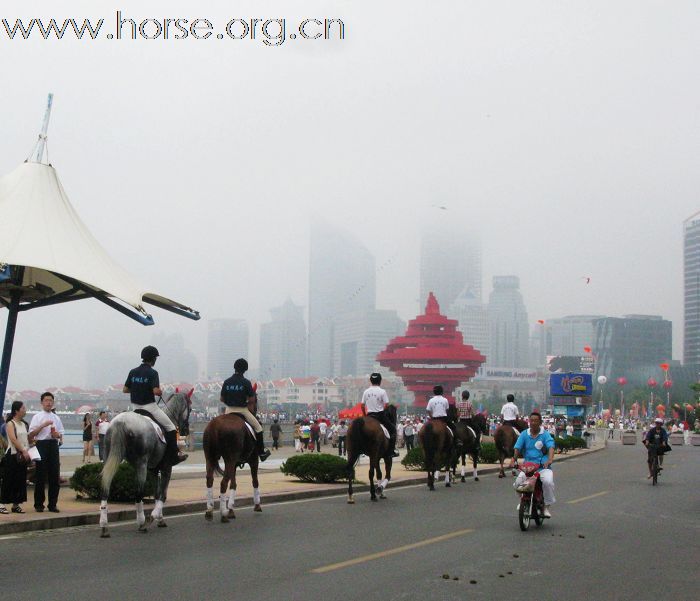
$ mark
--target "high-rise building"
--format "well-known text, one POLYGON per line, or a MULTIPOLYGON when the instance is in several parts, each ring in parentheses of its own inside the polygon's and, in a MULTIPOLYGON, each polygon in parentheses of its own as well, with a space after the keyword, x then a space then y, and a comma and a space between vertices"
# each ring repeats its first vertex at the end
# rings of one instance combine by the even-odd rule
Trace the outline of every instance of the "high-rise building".
POLYGON ((181 334, 177 333, 170 334, 161 332, 153 335, 152 344, 158 348, 159 356, 157 368, 161 383, 194 383, 198 378, 198 362, 196 356, 189 350, 185 346, 184 340, 181 334))
POLYGON ((597 352, 594 347, 595 337, 594 320, 603 319, 603 315, 579 315, 546 320, 541 328, 544 332, 544 344, 538 359, 538 364, 543 365, 546 357, 550 355, 573 356, 579 356, 585 354, 584 347, 593 347, 593 353, 597 352))
POLYGON ((487 364, 493 367, 526 367, 530 366, 529 339, 529 329, 527 311, 519 287, 519 278, 515 276, 493 276, 493 289, 489 298, 488 309, 489 331, 489 354, 487 364))
POLYGON ((208 326, 207 363, 207 378, 213 380, 225 379, 233 373, 233 364, 237 358, 248 358, 249 348, 248 326, 246 321, 241 319, 222 319, 209 319, 208 326))
POLYGON ((111 347, 90 347, 86 353, 86 380, 88 388, 95 389, 101 389, 111 385, 122 384, 130 370, 140 363, 139 353, 140 349, 136 348, 134 353, 130 354, 117 350, 111 347))
POLYGON ((443 223, 425 226, 422 237, 420 263, 420 299, 421 307, 425 306, 429 294, 431 290, 444 308, 449 308, 466 288, 481 303, 482 297, 482 274, 480 242, 476 236, 465 232, 460 228, 458 223, 443 223))
POLYGON ((489 362, 489 336, 488 313, 487 307, 470 288, 466 287, 448 309, 447 316, 457 320, 459 324, 457 328, 463 335, 464 343, 472 346, 480 352, 489 362))
POLYGON ((700 365, 700 211, 684 221, 684 349, 683 360, 685 364, 700 365))
POLYGON ((596 354, 596 372, 611 379, 625 377, 632 385, 643 385, 649 375, 656 375, 660 363, 670 361, 672 352, 672 323, 660 316, 648 315, 627 315, 620 318, 610 317, 594 320, 595 338, 593 346, 596 354))
POLYGON ((272 320, 261 325, 260 332, 260 378, 264 380, 274 380, 289 377, 305 377, 306 353, 306 327, 303 314, 303 307, 295 305, 289 298, 282 306, 270 309, 272 320))
POLYGON ((345 231, 325 223, 313 223, 311 227, 310 251, 308 351, 307 373, 313 376, 328 377, 333 375, 334 347, 334 326, 338 316, 349 312, 375 308, 376 287, 375 261, 373 255, 357 240, 345 231))
POLYGON ((367 309, 343 314, 335 321, 334 332, 333 373, 338 376, 361 376, 371 373, 376 362, 376 356, 392 338, 402 333, 405 328, 405 324, 394 310, 381 310, 367 309))

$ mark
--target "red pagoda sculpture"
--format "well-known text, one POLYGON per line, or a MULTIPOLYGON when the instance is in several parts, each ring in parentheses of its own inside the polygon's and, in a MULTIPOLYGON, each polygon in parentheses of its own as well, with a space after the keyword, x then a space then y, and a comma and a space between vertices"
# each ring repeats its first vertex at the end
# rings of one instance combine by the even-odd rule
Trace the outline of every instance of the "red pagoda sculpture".
POLYGON ((464 345, 462 333, 456 330, 458 322, 441 314, 439 304, 431 291, 428 298, 424 314, 410 321, 405 335, 392 339, 384 350, 377 355, 376 360, 401 378, 405 386, 415 394, 415 407, 425 407, 435 385, 442 384, 447 398, 452 402, 452 392, 462 383, 474 376, 479 367, 486 359, 474 346, 464 345))

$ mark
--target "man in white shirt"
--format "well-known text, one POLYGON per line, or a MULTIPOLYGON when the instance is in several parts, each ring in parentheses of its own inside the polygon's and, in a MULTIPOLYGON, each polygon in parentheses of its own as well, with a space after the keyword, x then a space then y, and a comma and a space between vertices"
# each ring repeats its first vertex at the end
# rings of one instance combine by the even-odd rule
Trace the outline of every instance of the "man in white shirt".
POLYGON ((503 424, 507 424, 515 428, 519 415, 519 411, 517 406, 514 402, 514 395, 508 393, 507 398, 507 402, 503 406, 501 410, 501 416, 503 420, 503 424))
POLYGON ((110 423, 108 419, 106 411, 100 411, 98 419, 96 423, 97 427, 98 435, 99 457, 100 461, 104 461, 104 442, 107 431, 109 429, 110 423))
POLYGON ((29 432, 36 432, 35 439, 37 449, 41 457, 41 461, 36 462, 35 488, 34 495, 34 507, 37 512, 44 512, 45 487, 48 482, 48 508, 50 512, 58 513, 57 503, 60 487, 60 474, 59 441, 64 433, 64 427, 59 417, 52 411, 54 407, 54 397, 52 393, 46 392, 41 395, 42 411, 35 414, 30 423, 29 432))
POLYGON ((453 440, 456 440, 455 436, 454 425, 449 418, 449 401, 443 395, 444 391, 442 385, 436 385, 433 389, 434 396, 427 403, 426 410, 431 419, 444 421, 453 434, 453 440))
POLYGON ((389 448, 388 453, 395 458, 400 455, 395 451, 396 439, 396 427, 389 418, 385 411, 385 409, 389 403, 388 396, 385 390, 380 386, 382 378, 380 373, 371 373, 370 380, 370 387, 364 391, 361 402, 364 414, 375 418, 384 425, 389 433, 389 448))

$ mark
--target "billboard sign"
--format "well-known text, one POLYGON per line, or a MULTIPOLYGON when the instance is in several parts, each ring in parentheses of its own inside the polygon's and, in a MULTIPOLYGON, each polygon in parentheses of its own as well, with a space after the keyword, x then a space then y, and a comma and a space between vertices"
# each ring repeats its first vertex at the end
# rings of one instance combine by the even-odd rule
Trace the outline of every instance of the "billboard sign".
POLYGON ((594 373, 595 369, 595 360, 593 356, 547 356, 547 372, 552 373, 565 373, 569 372, 578 373, 594 373))
POLYGON ((591 396, 593 388, 592 378, 592 374, 588 373, 553 373, 549 375, 550 383, 550 396, 582 397, 591 396))

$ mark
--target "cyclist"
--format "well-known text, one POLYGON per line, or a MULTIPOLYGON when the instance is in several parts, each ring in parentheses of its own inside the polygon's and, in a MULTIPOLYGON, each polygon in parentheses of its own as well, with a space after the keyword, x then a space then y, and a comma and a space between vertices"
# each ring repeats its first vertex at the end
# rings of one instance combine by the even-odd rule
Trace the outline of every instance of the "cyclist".
POLYGON ((647 460, 649 472, 648 479, 653 477, 652 471, 653 457, 653 452, 657 452, 659 464, 659 470, 663 469, 661 466, 663 462, 663 454, 669 450, 668 439, 668 434, 663 425, 664 423, 662 418, 658 417, 654 421, 654 427, 648 431, 644 439, 643 444, 648 448, 648 460, 647 460))

